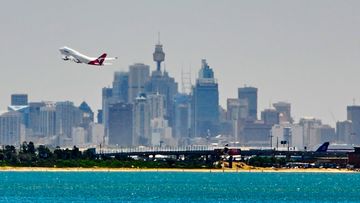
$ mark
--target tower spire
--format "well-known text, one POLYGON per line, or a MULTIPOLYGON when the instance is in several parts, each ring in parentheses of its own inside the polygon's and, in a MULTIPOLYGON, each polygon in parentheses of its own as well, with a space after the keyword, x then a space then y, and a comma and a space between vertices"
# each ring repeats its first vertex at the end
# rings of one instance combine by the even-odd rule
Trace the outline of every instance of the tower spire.
POLYGON ((153 54, 153 60, 156 62, 157 66, 157 71, 161 72, 161 61, 162 63, 165 59, 165 53, 164 53, 162 44, 160 44, 160 32, 158 32, 158 44, 155 45, 155 50, 153 54))

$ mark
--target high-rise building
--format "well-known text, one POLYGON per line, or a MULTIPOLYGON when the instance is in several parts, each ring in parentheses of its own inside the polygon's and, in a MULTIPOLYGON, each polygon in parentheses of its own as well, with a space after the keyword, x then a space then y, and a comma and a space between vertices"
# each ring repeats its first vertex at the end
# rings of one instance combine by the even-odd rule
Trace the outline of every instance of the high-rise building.
POLYGON ((73 102, 67 101, 63 101, 65 102, 56 102, 56 134, 59 135, 64 135, 65 138, 72 138, 72 129, 73 127, 77 127, 80 125, 81 121, 81 111, 75 106, 74 106, 73 102))
POLYGON ((162 49, 162 46, 159 41, 155 48, 155 51, 153 55, 154 60, 157 65, 157 69, 153 71, 149 80, 145 84, 145 91, 148 95, 151 94, 157 94, 164 95, 165 111, 164 118, 169 121, 169 125, 173 127, 174 107, 174 97, 178 91, 178 84, 176 83, 174 78, 169 76, 168 72, 166 70, 162 71, 161 68, 161 64, 165 59, 165 54, 162 49))
POLYGON ((102 118, 101 120, 104 125, 105 135, 108 136, 108 129, 109 121, 108 117, 109 109, 108 109, 110 104, 113 103, 112 100, 112 92, 113 94, 112 88, 107 87, 109 88, 104 87, 102 90, 102 111, 101 116, 102 114, 102 118))
POLYGON ((240 138, 240 143, 250 146, 267 147, 270 145, 271 131, 272 125, 266 124, 264 122, 260 121, 257 121, 253 122, 246 122, 243 128, 243 131, 240 138))
POLYGON ((190 95, 184 94, 176 94, 174 98, 174 109, 175 107, 174 116, 174 124, 173 128, 174 136, 178 141, 179 139, 179 145, 184 145, 188 144, 188 139, 190 138, 190 134, 191 122, 190 124, 191 118, 191 99, 190 95))
POLYGON ((115 72, 114 74, 114 78, 112 92, 112 96, 116 101, 123 102, 127 103, 128 102, 129 78, 129 73, 127 72, 115 72))
POLYGON ((8 112, 1 115, 0 116, 0 141, 1 145, 10 145, 19 146, 23 139, 25 135, 25 128, 21 121, 22 117, 21 113, 14 111, 12 112, 8 112))
MULTIPOLYGON (((56 109, 55 104, 51 103, 47 103, 46 106, 41 107, 40 110, 40 124, 39 126, 41 134, 45 137, 51 138, 56 136, 56 109)), ((56 144, 58 143, 53 143, 56 144)))
POLYGON ((98 109, 97 118, 97 123, 102 124, 103 124, 103 110, 102 109, 98 109))
POLYGON ((168 125, 168 121, 163 118, 155 118, 151 120, 151 137, 150 144, 153 146, 173 146, 177 144, 173 138, 172 135, 172 130, 168 125))
POLYGON ((153 71, 151 76, 149 80, 145 83, 145 92, 148 94, 157 94, 164 95, 165 113, 164 115, 165 119, 169 120, 169 125, 172 126, 173 122, 173 114, 174 96, 177 94, 178 90, 178 85, 175 81, 174 78, 170 77, 166 71, 165 70, 163 74, 161 71, 153 71))
POLYGON ((279 112, 274 109, 265 109, 265 110, 261 112, 261 120, 263 120, 265 124, 273 125, 278 124, 279 124, 279 112))
POLYGON ((141 63, 137 63, 133 65, 130 65, 129 68, 129 84, 128 97, 129 103, 133 103, 138 94, 146 92, 145 91, 145 82, 149 79, 149 75, 150 67, 147 65, 141 63))
POLYGON ((84 147, 87 140, 87 131, 82 127, 73 127, 72 130, 72 144, 73 146, 77 146, 84 147))
POLYGON ((344 121, 338 121, 336 124, 336 138, 338 143, 349 144, 351 144, 352 137, 352 121, 348 120, 344 121))
POLYGON ((151 139, 150 118, 150 111, 149 104, 147 100, 146 94, 140 94, 136 97, 134 105, 134 122, 133 129, 134 127, 133 134, 133 144, 136 146, 142 145, 143 146, 147 146, 151 144, 151 139))
POLYGON ((165 112, 165 96, 157 93, 158 94, 148 94, 147 96, 147 100, 149 104, 150 118, 150 119, 159 118, 164 118, 165 112))
POLYGON ((316 129, 317 127, 322 125, 322 124, 321 120, 314 118, 310 117, 300 118, 299 124, 303 129, 303 143, 304 149, 309 150, 313 149, 318 143, 316 135, 316 129))
POLYGON ((126 147, 134 146, 133 143, 133 105, 128 103, 120 102, 118 103, 110 104, 109 107, 109 119, 108 140, 108 144, 111 145, 116 145, 126 147))
POLYGON ((347 109, 347 120, 353 121, 352 122, 352 134, 351 139, 352 137, 351 143, 354 144, 360 144, 360 106, 356 106, 355 105, 351 106, 348 106, 347 109))
POLYGON ((87 128, 90 123, 94 122, 94 114, 89 105, 84 101, 80 104, 79 109, 80 110, 82 115, 81 116, 81 121, 82 127, 83 127, 87 128))
MULTIPOLYGON (((336 139, 336 134, 335 129, 328 125, 319 125, 321 126, 316 126, 315 129, 314 141, 314 145, 320 145, 326 142, 334 143, 336 139)), ((316 150, 317 146, 316 147, 312 149, 316 150)))
POLYGON ((14 106, 23 106, 28 105, 28 95, 26 94, 12 94, 11 97, 11 105, 14 106))
POLYGON ((235 143, 240 141, 240 136, 243 124, 245 123, 245 121, 248 117, 248 103, 247 99, 228 98, 230 99, 227 99, 227 113, 226 117, 227 121, 231 124, 231 128, 232 132, 231 131, 232 137, 232 141, 236 142, 235 143))
POLYGON ((246 99, 228 98, 227 101, 227 114, 226 116, 227 120, 233 120, 246 119, 248 116, 248 102, 246 99))
POLYGON ((278 103, 274 103, 273 106, 279 114, 279 119, 280 123, 288 122, 291 123, 293 122, 293 120, 291 116, 291 104, 286 102, 276 102, 278 103))
POLYGON ((192 127, 194 136, 207 137, 217 135, 218 130, 219 118, 219 100, 218 83, 214 77, 213 70, 209 66, 204 58, 202 61, 202 67, 199 72, 199 77, 196 82, 196 86, 193 87, 192 94, 192 127))
POLYGON ((41 112, 40 109, 46 105, 45 102, 33 102, 29 103, 29 127, 27 128, 31 129, 33 135, 37 135, 41 134, 40 127, 40 116, 41 112))
MULTIPOLYGON (((89 135, 90 139, 89 142, 93 145, 99 146, 101 143, 103 147, 105 145, 104 132, 104 126, 102 124, 96 123, 91 123, 89 127, 89 135)), ((131 133, 130 134, 131 136, 131 133)))
POLYGON ((272 127, 271 136, 271 140, 272 142, 271 147, 274 148, 285 148, 289 147, 295 150, 302 150, 304 149, 303 140, 303 127, 298 124, 284 123, 279 123, 281 124, 277 124, 272 127), (285 145, 280 143, 285 143, 281 141, 286 141, 285 145))
POLYGON ((12 105, 8 106, 8 111, 12 112, 13 111, 19 112, 22 116, 21 122, 23 123, 21 124, 24 124, 26 128, 29 128, 29 106, 27 105, 15 106, 12 105))
POLYGON ((238 88, 238 98, 241 99, 246 99, 248 100, 249 114, 249 119, 252 120, 257 120, 257 95, 258 89, 254 87, 241 87, 243 88, 238 88))

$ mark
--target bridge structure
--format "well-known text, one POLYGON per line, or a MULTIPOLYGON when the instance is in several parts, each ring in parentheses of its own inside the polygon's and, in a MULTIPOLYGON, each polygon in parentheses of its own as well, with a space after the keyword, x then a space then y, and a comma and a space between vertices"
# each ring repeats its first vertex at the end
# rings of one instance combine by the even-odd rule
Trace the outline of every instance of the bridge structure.
POLYGON ((144 157, 160 155, 167 156, 177 156, 175 157, 184 156, 206 156, 219 157, 223 155, 239 155, 244 158, 246 157, 259 156, 276 156, 299 157, 311 159, 314 158, 343 158, 347 157, 348 151, 332 151, 326 152, 304 151, 279 150, 263 149, 254 149, 234 147, 227 147, 199 146, 185 146, 183 147, 138 147, 116 148, 105 148, 101 149, 97 148, 96 153, 97 156, 139 156, 144 157), (235 149, 235 154, 230 152, 235 149))
POLYGON ((216 156, 214 155, 219 155, 216 149, 216 148, 209 146, 186 146, 182 147, 139 147, 117 148, 111 148, 97 149, 96 151, 98 156, 153 156, 157 155, 172 156, 178 156, 182 155, 186 156, 191 155, 201 155, 199 156, 206 155, 211 155, 216 156))

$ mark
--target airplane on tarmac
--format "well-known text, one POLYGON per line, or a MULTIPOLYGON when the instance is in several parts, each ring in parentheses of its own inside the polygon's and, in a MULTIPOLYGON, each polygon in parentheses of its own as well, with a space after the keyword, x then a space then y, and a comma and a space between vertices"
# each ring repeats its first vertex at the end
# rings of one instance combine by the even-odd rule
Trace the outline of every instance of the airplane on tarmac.
POLYGON ((99 66, 108 65, 113 65, 110 63, 104 63, 105 61, 112 60, 116 60, 117 58, 118 57, 111 58, 107 58, 107 54, 105 53, 104 53, 100 56, 98 58, 92 57, 87 56, 75 50, 65 46, 59 49, 60 52, 63 60, 69 60, 73 61, 77 63, 82 63, 90 65, 95 65, 99 66))

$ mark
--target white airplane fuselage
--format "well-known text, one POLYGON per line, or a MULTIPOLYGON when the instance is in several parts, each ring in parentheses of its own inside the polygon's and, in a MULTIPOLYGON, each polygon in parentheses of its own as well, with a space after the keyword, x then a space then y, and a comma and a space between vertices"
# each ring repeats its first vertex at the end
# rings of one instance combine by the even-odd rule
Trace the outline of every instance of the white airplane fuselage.
POLYGON ((65 46, 59 49, 59 50, 62 56, 62 59, 65 60, 69 60, 73 61, 77 63, 82 63, 92 65, 100 65, 98 66, 105 65, 111 65, 102 63, 106 60, 113 60, 118 58, 106 58, 107 54, 105 53, 104 53, 99 57, 98 58, 92 57, 87 56, 75 50, 65 46))

